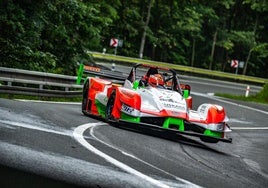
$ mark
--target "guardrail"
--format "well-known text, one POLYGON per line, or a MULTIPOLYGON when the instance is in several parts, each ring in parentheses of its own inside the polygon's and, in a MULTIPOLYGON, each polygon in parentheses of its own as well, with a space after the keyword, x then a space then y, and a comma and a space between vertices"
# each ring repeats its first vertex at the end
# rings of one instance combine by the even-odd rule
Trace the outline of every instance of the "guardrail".
MULTIPOLYGON (((0 67, 0 93, 9 94, 18 94, 31 95, 43 97, 80 97, 82 94, 82 85, 76 85, 77 76, 71 76, 56 74, 42 72, 32 71, 2 67, 0 67)), ((254 83, 263 84, 268 83, 268 79, 246 76, 203 69, 185 66, 153 61, 136 58, 132 58, 94 52, 90 52, 94 58, 99 59, 103 59, 111 61, 116 61, 130 63, 137 63, 150 64, 169 67, 178 70, 193 73, 225 78, 236 80, 245 81, 254 83)), ((105 72, 92 71, 88 70, 88 73, 91 73, 96 76, 109 76, 109 74, 105 72)), ((115 72, 112 74, 112 78, 116 76, 122 79, 122 75, 120 75, 115 72)))
POLYGON ((69 76, 56 74, 25 70, 8 68, 4 67, 0 67, 0 93, 9 94, 18 94, 31 95, 43 97, 78 97, 82 95, 82 85, 77 85, 76 82, 77 77, 73 76, 69 76))
POLYGON ((205 75, 212 77, 229 79, 230 80, 237 81, 252 82, 250 83, 263 84, 268 83, 268 79, 256 77, 242 75, 229 73, 218 71, 211 70, 198 68, 187 66, 172 64, 167 63, 163 62, 154 61, 137 58, 133 58, 115 55, 109 54, 105 54, 97 52, 89 52, 94 58, 95 59, 101 59, 105 60, 122 62, 127 63, 141 63, 146 64, 157 65, 172 68, 176 70, 177 70, 194 74, 205 75))

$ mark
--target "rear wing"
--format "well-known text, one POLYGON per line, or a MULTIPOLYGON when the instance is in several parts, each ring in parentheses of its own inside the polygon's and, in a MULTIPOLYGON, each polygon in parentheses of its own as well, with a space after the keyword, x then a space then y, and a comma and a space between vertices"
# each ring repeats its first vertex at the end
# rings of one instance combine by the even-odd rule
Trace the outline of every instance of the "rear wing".
POLYGON ((78 84, 80 85, 82 81, 84 81, 88 76, 93 77, 97 77, 105 79, 110 80, 115 83, 123 83, 127 76, 123 73, 118 71, 114 71, 107 68, 100 67, 96 66, 92 66, 88 65, 80 64, 77 76, 76 84, 78 84))

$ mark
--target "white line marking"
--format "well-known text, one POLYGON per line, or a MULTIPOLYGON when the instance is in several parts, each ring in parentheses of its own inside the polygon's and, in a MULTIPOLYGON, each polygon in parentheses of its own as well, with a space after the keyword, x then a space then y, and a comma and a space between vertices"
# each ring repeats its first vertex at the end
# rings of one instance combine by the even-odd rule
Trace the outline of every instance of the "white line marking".
POLYGON ((229 104, 241 107, 242 108, 243 108, 255 111, 266 114, 268 115, 268 111, 265 111, 250 107, 243 105, 228 101, 226 101, 217 97, 213 97, 205 94, 193 92, 191 93, 198 96, 200 96, 213 99, 214 100, 215 100, 229 104))
POLYGON ((246 121, 233 118, 230 118, 228 122, 228 123, 231 122, 229 123, 234 123, 245 124, 243 125, 248 124, 255 124, 252 122, 246 121))
POLYGON ((20 99, 15 99, 13 100, 24 102, 30 102, 41 103, 56 104, 60 104, 75 105, 81 105, 81 102, 64 102, 52 101, 48 101, 34 100, 20 99))
POLYGON ((94 126, 94 127, 93 126, 91 130, 90 128, 90 135, 97 140, 103 144, 120 152, 125 155, 130 157, 143 163, 166 174, 173 177, 179 181, 180 181, 186 184, 191 185, 191 187, 200 187, 196 185, 191 182, 188 181, 184 179, 178 177, 155 166, 147 162, 142 160, 143 159, 137 158, 137 157, 122 150, 116 147, 101 140, 94 135, 94 129, 97 126, 94 126))
POLYGON ((249 126, 254 124, 255 123, 251 122, 235 119, 231 119, 227 122, 230 123, 228 122, 232 123, 236 123, 245 125, 249 125, 247 126, 240 126, 242 127, 236 126, 231 126, 231 129, 234 130, 268 130, 268 127, 249 127, 249 126))
POLYGON ((268 127, 231 127, 232 130, 268 130, 268 127))
POLYGON ((57 134, 59 135, 70 136, 72 135, 70 130, 59 128, 61 127, 56 127, 47 125, 47 127, 41 127, 38 125, 31 125, 27 123, 15 122, 7 120, 0 120, 0 122, 10 126, 11 124, 11 126, 15 126, 29 129, 36 130, 44 132, 57 134), (56 130, 57 129, 59 130, 56 130))
MULTIPOLYGON (((246 91, 246 89, 247 85, 243 85, 237 86, 237 84, 232 86, 232 85, 229 84, 231 83, 219 83, 205 82, 201 82, 189 80, 183 82, 191 83, 195 83, 201 85, 214 86, 224 88, 238 90, 242 91, 246 91), (223 85, 226 84, 228 85, 223 85)), ((256 86, 251 86, 252 89, 250 91, 255 93, 260 91, 263 88, 259 87, 261 88, 254 87, 256 86)))
POLYGON ((98 123, 90 123, 78 126, 74 131, 73 134, 74 138, 87 149, 103 158, 107 161, 124 170, 128 172, 144 179, 159 187, 167 188, 170 187, 152 178, 141 173, 119 161, 115 159, 95 148, 86 141, 83 136, 84 131, 94 126, 100 125, 104 123, 100 122, 98 123))
MULTIPOLYGON (((144 174, 136 170, 117 160, 104 153, 99 150, 95 148, 86 141, 83 136, 83 133, 88 129, 98 125, 102 125, 104 123, 100 122, 97 122, 99 123, 90 123, 81 125, 76 128, 73 133, 74 138, 87 149, 103 158, 107 161, 118 167, 127 172, 137 176, 159 187, 166 188, 170 187, 169 186, 163 183, 144 174)), ((194 186, 194 184, 190 184, 193 186, 194 186)))

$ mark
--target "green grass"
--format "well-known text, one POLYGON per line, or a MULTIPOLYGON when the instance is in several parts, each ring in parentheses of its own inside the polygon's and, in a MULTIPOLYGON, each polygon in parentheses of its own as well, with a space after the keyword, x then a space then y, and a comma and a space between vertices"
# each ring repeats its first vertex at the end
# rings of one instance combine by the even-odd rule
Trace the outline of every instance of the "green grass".
POLYGON ((236 74, 219 71, 213 70, 209 70, 201 68, 187 66, 176 64, 172 64, 164 62, 161 62, 143 59, 121 56, 110 54, 104 54, 97 52, 90 52, 93 56, 96 61, 103 60, 110 62, 112 61, 117 62, 120 64, 123 63, 132 63, 130 64, 136 63, 140 63, 153 65, 157 65, 159 66, 172 68, 181 71, 204 76, 208 77, 225 79, 229 80, 247 82, 251 82, 261 84, 268 82, 268 78, 261 78, 243 75, 238 75, 236 74))
POLYGON ((244 101, 254 102, 268 104, 268 83, 266 83, 261 91, 255 95, 250 96, 246 97, 244 96, 240 96, 228 94, 226 94, 217 93, 214 95, 227 98, 232 99, 244 101))
POLYGON ((225 94, 217 93, 214 95, 218 96, 231 99, 243 101, 253 102, 262 103, 268 104, 268 99, 265 99, 256 97, 256 95, 254 96, 244 97, 246 96, 238 96, 229 94, 225 94))
POLYGON ((65 97, 67 98, 57 97, 48 97, 34 96, 26 95, 4 94, 0 94, 0 98, 13 99, 17 99, 30 100, 34 100, 49 101, 66 102, 80 102, 82 101, 82 97, 67 97, 69 98, 65 97))

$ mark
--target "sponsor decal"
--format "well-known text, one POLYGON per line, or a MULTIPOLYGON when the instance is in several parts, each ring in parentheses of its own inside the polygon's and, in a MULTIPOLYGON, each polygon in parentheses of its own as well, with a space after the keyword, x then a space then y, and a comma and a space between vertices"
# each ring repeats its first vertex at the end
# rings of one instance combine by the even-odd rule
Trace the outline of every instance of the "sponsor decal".
POLYGON ((199 111, 201 114, 206 114, 208 106, 206 105, 202 105, 199 111))
POLYGON ((161 103, 163 104, 165 108, 172 109, 182 110, 185 111, 186 109, 184 106, 172 103, 161 103))
POLYGON ((183 114, 181 112, 171 111, 171 113, 175 116, 181 116, 183 114))
POLYGON ((97 72, 100 72, 100 68, 91 66, 86 66, 85 64, 84 69, 85 70, 97 72))
POLYGON ((168 98, 160 98, 160 101, 163 102, 168 102, 175 103, 177 101, 172 100, 174 99, 168 98))
POLYGON ((165 96, 160 96, 159 99, 162 105, 166 108, 170 110, 179 111, 177 110, 184 111, 186 110, 186 107, 182 104, 181 104, 174 98, 175 96, 171 93, 167 93, 169 92, 165 93, 165 96))
POLYGON ((128 106, 124 104, 122 106, 122 111, 128 114, 133 114, 131 113, 135 110, 133 108, 128 106))
POLYGON ((198 109, 198 112, 200 116, 201 119, 204 120, 208 117, 207 116, 210 105, 206 104, 201 105, 198 109))

